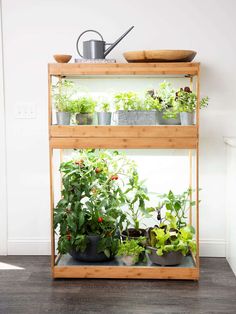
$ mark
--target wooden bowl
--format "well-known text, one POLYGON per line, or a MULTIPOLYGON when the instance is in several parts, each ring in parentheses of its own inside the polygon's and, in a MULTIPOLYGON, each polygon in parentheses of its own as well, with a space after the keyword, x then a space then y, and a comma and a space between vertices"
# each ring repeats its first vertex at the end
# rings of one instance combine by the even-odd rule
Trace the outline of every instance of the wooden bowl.
POLYGON ((61 63, 67 63, 71 60, 72 56, 71 55, 57 54, 58 55, 53 55, 53 56, 56 61, 56 62, 61 63))
POLYGON ((194 58, 196 56, 197 52, 190 50, 145 50, 141 51, 132 51, 126 52, 123 54, 127 62, 191 62, 194 58))

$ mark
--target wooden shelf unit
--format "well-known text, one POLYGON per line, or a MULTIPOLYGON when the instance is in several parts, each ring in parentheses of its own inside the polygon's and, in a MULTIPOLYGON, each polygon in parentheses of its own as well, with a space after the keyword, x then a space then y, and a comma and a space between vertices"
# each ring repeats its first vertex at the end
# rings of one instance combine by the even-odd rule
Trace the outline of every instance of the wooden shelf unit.
MULTIPOLYGON (((48 64, 48 81, 49 85, 48 92, 50 165, 50 186, 51 208, 51 266, 53 278, 117 278, 148 279, 180 279, 199 280, 199 197, 198 193, 199 185, 198 165, 199 161, 199 103, 200 81, 200 63, 130 63, 108 64, 48 64), (55 256, 55 236, 53 226, 54 192, 53 179, 53 153, 54 149, 73 149, 76 148, 98 148, 121 149, 189 149, 190 181, 189 186, 192 187, 192 177, 193 161, 192 150, 196 151, 195 165, 196 175, 195 183, 196 189, 196 214, 195 218, 196 226, 196 233, 197 251, 196 256, 192 257, 192 267, 185 267, 133 266, 134 267, 111 265, 64 265, 60 263, 61 257, 60 255, 55 256), (196 114, 196 125, 192 126, 96 126, 66 126, 52 125, 52 105, 51 96, 52 76, 62 78, 67 77, 78 78, 98 76, 100 77, 115 76, 121 77, 126 76, 162 76, 176 76, 189 78, 191 88, 193 85, 193 77, 196 78, 197 107, 196 114)), ((190 210, 190 224, 193 220, 193 214, 190 210)))

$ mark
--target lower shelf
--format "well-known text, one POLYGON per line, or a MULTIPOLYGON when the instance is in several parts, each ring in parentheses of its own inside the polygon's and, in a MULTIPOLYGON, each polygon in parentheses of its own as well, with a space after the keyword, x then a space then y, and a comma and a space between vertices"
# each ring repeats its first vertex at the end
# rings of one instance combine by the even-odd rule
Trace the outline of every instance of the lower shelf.
POLYGON ((148 262, 144 264, 138 264, 134 266, 125 266, 116 260, 102 263, 88 263, 80 262, 75 260, 69 255, 64 255, 59 258, 57 264, 53 268, 53 278, 95 278, 134 279, 174 279, 195 280, 199 280, 199 270, 191 256, 184 257, 183 261, 180 265, 176 266, 166 267, 155 265, 148 262))

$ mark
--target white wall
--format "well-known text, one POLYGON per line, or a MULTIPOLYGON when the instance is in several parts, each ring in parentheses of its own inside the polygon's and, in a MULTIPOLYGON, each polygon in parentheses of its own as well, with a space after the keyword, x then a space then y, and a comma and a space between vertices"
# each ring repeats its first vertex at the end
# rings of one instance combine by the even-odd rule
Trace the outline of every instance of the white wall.
POLYGON ((219 0, 178 0, 172 1, 150 0, 144 1, 126 0, 113 1, 103 0, 90 2, 74 0, 69 1, 57 0, 46 1, 26 0, 3 0, 4 63, 5 69, 5 78, 8 173, 8 254, 47 253, 49 248, 49 192, 47 114, 47 62, 53 62, 52 55, 56 53, 70 53, 76 56, 75 43, 78 35, 84 30, 90 28, 99 30, 108 42, 113 41, 132 24, 136 28, 109 55, 123 62, 122 52, 127 50, 152 49, 195 49, 198 53, 196 60, 202 62, 202 94, 210 96, 210 107, 201 113, 201 146, 200 183, 202 188, 201 197, 201 229, 202 255, 225 256, 225 160, 223 135, 235 135, 236 128, 234 99, 233 94, 236 81, 235 71, 236 63, 235 59, 236 43, 233 37, 233 31, 236 27, 235 13, 236 4, 234 0, 223 1, 219 0), (27 120, 15 119, 15 107, 20 103, 34 103, 37 107, 37 119, 27 120))
POLYGON ((236 274, 236 229, 235 230, 236 213, 235 209, 236 207, 235 196, 234 198, 236 187, 236 162, 235 164, 236 158, 236 137, 228 137, 224 139, 227 146, 226 150, 227 154, 227 158, 226 185, 227 189, 226 198, 226 204, 227 216, 226 227, 227 231, 226 236, 226 257, 231 267, 235 274, 236 274))
POLYGON ((0 254, 7 254, 7 198, 6 175, 6 159, 5 124, 5 112, 4 91, 4 69, 3 65, 2 42, 2 34, 1 11, 1 0, 0 3, 0 254))

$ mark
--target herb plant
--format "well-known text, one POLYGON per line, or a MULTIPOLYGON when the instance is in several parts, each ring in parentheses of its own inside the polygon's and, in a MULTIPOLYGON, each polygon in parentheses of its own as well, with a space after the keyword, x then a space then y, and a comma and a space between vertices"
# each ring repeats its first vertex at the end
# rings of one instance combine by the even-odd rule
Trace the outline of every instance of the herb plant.
POLYGON ((116 94, 114 97, 115 108, 117 111, 120 110, 126 110, 124 111, 133 110, 142 110, 142 103, 140 99, 137 94, 137 93, 130 91, 129 92, 125 92, 116 94))
POLYGON ((144 252, 145 252, 145 248, 139 244, 145 239, 141 239, 144 237, 140 237, 140 239, 136 240, 135 239, 127 240, 123 242, 120 243, 119 246, 117 254, 117 256, 132 256, 132 260, 133 264, 134 264, 140 261, 140 254, 144 252))
POLYGON ((127 184, 127 188, 125 192, 125 196, 126 204, 128 205, 128 209, 127 213, 128 217, 127 222, 127 229, 130 224, 134 227, 135 230, 139 230, 140 226, 140 221, 145 217, 149 217, 149 212, 147 208, 146 207, 146 203, 149 199, 147 191, 147 189, 144 185, 144 181, 140 181, 138 173, 134 170, 132 177, 130 177, 128 182, 127 184))
POLYGON ((80 114, 89 113, 94 113, 96 105, 96 101, 89 97, 83 96, 85 97, 78 98, 80 99, 73 100, 71 104, 73 113, 82 113, 80 114))
POLYGON ((73 111, 72 98, 75 92, 75 90, 73 81, 65 80, 59 80, 56 84, 52 86, 52 95, 55 107, 60 112, 71 112, 73 111))
MULTIPOLYGON (((184 89, 182 88, 178 91, 176 93, 176 99, 177 107, 179 112, 193 112, 196 110, 197 102, 197 98, 196 94, 191 91, 189 87, 185 87, 184 89)), ((200 110, 208 105, 209 98, 207 97, 203 98, 202 98, 200 102, 200 110)))

